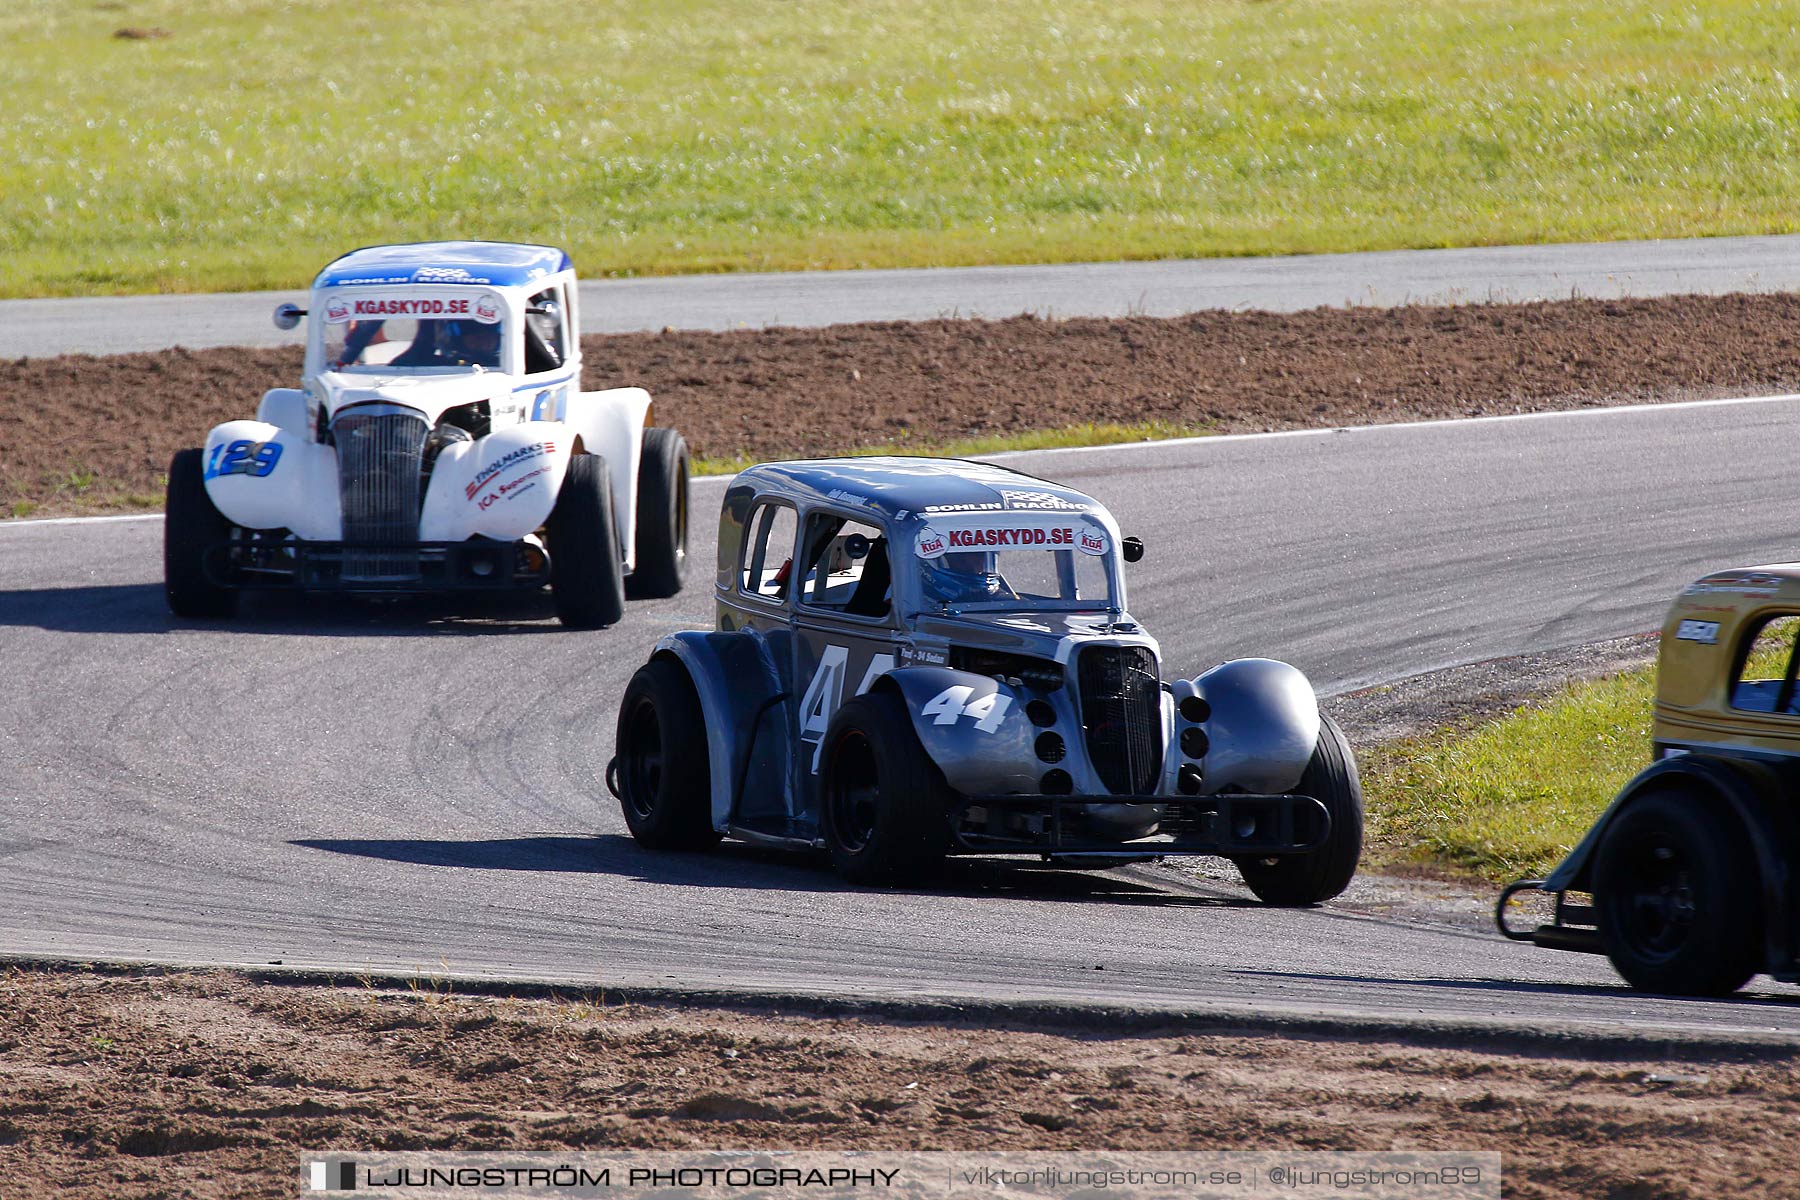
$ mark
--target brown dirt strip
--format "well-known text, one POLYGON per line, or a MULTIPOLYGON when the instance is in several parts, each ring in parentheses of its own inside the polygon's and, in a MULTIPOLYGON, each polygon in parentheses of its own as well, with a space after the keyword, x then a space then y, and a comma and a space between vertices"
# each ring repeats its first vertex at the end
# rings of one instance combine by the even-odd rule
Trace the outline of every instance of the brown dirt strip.
POLYGON ((1089 1027, 1023 1026, 607 1005, 597 996, 537 999, 256 984, 226 973, 123 974, 9 969, 0 983, 0 1173, 7 1197, 293 1196, 297 1149, 600 1150, 609 1148, 1499 1150, 1512 1197, 1701 1198, 1781 1194, 1792 1185, 1800 1087, 1792 1057, 1685 1053, 1680 1060, 1584 1053, 1578 1044, 1551 1056, 1498 1041, 1456 1047, 1326 1036, 1276 1037, 1214 1025, 1110 1033, 1089 1027))
MULTIPOLYGON (((656 398, 658 421, 683 431, 696 453, 717 459, 793 457, 891 445, 901 447, 1089 425, 1154 423, 1170 431, 1231 432, 1495 414, 1787 390, 1800 384, 1800 298, 1784 294, 1429 308, 1318 310, 1293 314, 1205 313, 1174 319, 942 321, 725 332, 675 332, 586 338, 586 387, 643 384, 656 398)), ((71 356, 0 361, 0 517, 23 505, 39 516, 159 505, 168 459, 219 421, 251 415, 264 389, 298 382, 298 351, 215 349, 106 357, 71 356)))

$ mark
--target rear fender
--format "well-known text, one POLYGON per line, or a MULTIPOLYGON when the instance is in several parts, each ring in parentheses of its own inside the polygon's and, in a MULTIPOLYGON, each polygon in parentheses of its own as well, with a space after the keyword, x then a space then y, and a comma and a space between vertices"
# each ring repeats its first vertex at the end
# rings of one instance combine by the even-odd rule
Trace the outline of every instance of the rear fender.
POLYGON ((509 541, 521 538, 541 528, 552 512, 570 461, 573 440, 569 428, 557 422, 528 422, 506 427, 480 440, 450 444, 436 457, 421 513, 420 538, 424 541, 461 541, 475 534, 509 541))
MULTIPOLYGON (((1042 773, 1050 767, 1037 759, 1033 746, 1040 729, 1034 726, 1024 710, 1033 693, 998 682, 994 677, 941 666, 898 667, 884 675, 871 690, 891 689, 900 696, 925 753, 940 769, 950 787, 965 794, 1038 793, 1042 773)), ((1068 754, 1059 765, 1074 775, 1074 791, 1102 791, 1089 779, 1072 712, 1065 703, 1056 708, 1068 754)), ((1065 689, 1051 695, 1061 697, 1065 689)))
POLYGON ((636 496, 643 437, 652 400, 644 388, 630 387, 572 394, 562 406, 563 422, 578 434, 586 452, 604 456, 610 465, 615 508, 628 569, 635 566, 636 496))
POLYGON ((1792 858, 1800 848, 1800 831, 1790 807, 1780 802, 1782 786, 1774 771, 1761 764, 1700 754, 1687 754, 1658 760, 1633 778, 1541 885, 1543 892, 1591 891, 1593 856, 1611 824, 1620 814, 1645 795, 1675 785, 1700 791, 1711 803, 1727 808, 1740 823, 1749 843, 1758 880, 1765 937, 1765 970, 1786 972, 1800 957, 1794 937, 1792 858))
MULTIPOLYGON (((1286 794, 1298 786, 1316 749, 1321 726, 1317 698, 1306 676, 1291 665, 1273 660, 1254 658, 1224 662, 1191 681, 1177 681, 1171 688, 1175 709, 1188 696, 1199 696, 1211 711, 1202 725, 1208 742, 1202 765, 1204 794, 1214 794, 1230 786, 1254 794, 1286 794)), ((1183 728, 1192 722, 1177 721, 1183 728)))
POLYGON ((789 785, 794 738, 791 726, 792 698, 778 664, 788 660, 777 643, 791 636, 784 631, 772 636, 753 629, 732 632, 684 631, 662 638, 652 655, 671 657, 682 665, 696 689, 704 719, 710 760, 712 821, 715 829, 725 831, 736 815, 751 817, 796 816, 795 801, 789 785), (741 797, 738 815, 732 812, 734 798, 741 797))
POLYGON ((232 523, 248 529, 288 529, 306 540, 338 540, 341 536, 341 517, 335 452, 306 438, 303 434, 261 421, 237 420, 214 427, 207 437, 202 458, 205 487, 215 507, 232 523))

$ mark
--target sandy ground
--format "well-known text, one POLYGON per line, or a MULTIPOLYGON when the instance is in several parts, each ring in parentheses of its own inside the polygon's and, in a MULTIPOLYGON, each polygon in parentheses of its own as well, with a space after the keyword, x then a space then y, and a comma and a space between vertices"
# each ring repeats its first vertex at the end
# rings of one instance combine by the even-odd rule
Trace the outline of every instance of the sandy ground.
POLYGON ((1432 1046, 1391 1040, 1257 1035, 1217 1024, 1108 1033, 1104 1017, 1083 1026, 1012 1027, 615 1004, 595 995, 529 999, 255 983, 222 973, 122 974, 11 969, 0 980, 0 1194, 10 1197, 289 1196, 297 1190, 294 1149, 912 1148, 933 1149, 1469 1149, 1501 1151, 1507 1193, 1516 1197, 1651 1198, 1795 1195, 1800 1140, 1800 1081, 1793 1058, 1724 1053, 1590 1055, 1494 1041, 1432 1046))
MULTIPOLYGON (((1104 424, 1225 432, 1561 409, 1588 405, 1778 391, 1800 385, 1800 298, 1780 294, 1456 307, 1198 314, 1176 319, 947 321, 726 332, 672 332, 584 338, 587 387, 642 384, 655 396, 658 422, 681 430, 699 455, 776 458, 1104 424)), ((250 416, 266 388, 298 384, 299 351, 218 349, 104 357, 72 356, 0 360, 0 518, 30 504, 32 516, 160 505, 169 457, 222 420, 250 416)))

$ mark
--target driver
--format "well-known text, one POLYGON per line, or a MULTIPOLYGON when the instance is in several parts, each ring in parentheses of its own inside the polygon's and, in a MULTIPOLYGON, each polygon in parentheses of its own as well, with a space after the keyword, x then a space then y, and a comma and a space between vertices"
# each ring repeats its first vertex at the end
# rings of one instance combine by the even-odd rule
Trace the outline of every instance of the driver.
POLYGON ((928 595, 944 603, 965 603, 1007 598, 1012 594, 996 570, 992 554, 984 551, 947 552, 934 562, 928 562, 923 575, 924 588, 928 595))
POLYGON ((445 321, 440 357, 445 362, 457 365, 473 365, 485 367, 499 367, 500 325, 465 320, 445 321))

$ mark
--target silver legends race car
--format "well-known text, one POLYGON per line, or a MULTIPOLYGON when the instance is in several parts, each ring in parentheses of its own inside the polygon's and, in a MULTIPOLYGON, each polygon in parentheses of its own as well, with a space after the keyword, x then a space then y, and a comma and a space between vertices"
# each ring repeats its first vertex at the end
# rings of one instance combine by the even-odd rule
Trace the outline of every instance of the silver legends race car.
POLYGON ((689 454, 678 432, 653 426, 651 397, 641 387, 582 392, 576 280, 568 255, 551 247, 485 242, 443 242, 362 248, 327 264, 313 282, 309 310, 283 304, 274 319, 284 330, 309 317, 302 386, 268 391, 255 418, 215 426, 202 448, 178 451, 170 465, 165 526, 165 589, 171 611, 185 617, 228 617, 243 589, 390 593, 551 588, 558 616, 572 628, 594 628, 618 621, 626 596, 667 597, 681 588, 686 559, 689 454))
POLYGON ((1191 679, 1160 682, 1158 644, 1127 614, 1123 568, 1143 551, 1090 496, 1020 473, 969 461, 890 457, 760 464, 735 477, 723 498, 715 588, 718 628, 663 637, 624 693, 607 780, 636 839, 658 849, 707 849, 726 836, 765 846, 826 849, 840 873, 856 883, 904 884, 928 878, 948 854, 1028 854, 1059 865, 1096 866, 1176 855, 1228 856, 1257 897, 1276 906, 1313 904, 1339 894, 1353 878, 1362 846, 1362 797, 1351 750, 1298 669, 1266 658, 1229 661, 1191 679))

